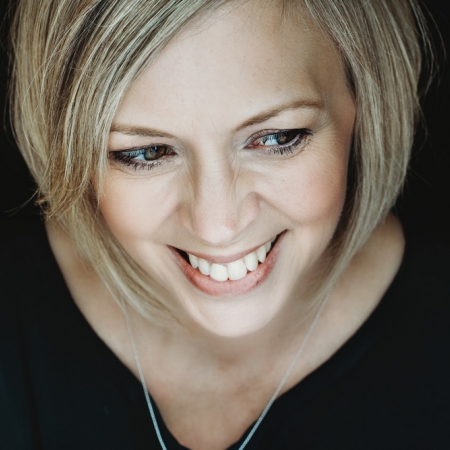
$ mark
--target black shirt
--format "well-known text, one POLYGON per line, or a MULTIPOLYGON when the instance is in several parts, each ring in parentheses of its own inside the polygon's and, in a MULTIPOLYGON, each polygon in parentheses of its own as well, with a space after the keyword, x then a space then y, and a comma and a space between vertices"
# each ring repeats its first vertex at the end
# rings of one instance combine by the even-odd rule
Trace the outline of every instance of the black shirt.
MULTIPOLYGON (((250 450, 277 449, 384 449, 450 449, 450 247, 437 239, 407 240, 403 263, 391 286, 376 309, 355 334, 326 362, 294 387, 277 399, 246 448, 250 450)), ((158 444, 140 383, 94 332, 74 303, 51 251, 42 224, 3 220, 1 224, 0 262, 0 450, 40 449, 128 449, 160 449, 158 444)), ((168 432, 155 406, 159 426, 168 449, 183 449, 168 432)), ((237 450, 245 435, 239 442, 229 448, 237 450)))

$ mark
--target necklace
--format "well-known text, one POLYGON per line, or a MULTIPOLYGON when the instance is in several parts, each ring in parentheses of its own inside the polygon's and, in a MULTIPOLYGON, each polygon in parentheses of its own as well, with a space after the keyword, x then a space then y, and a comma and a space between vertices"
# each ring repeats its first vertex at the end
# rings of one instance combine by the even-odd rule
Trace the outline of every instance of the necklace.
MULTIPOLYGON (((310 326, 299 348, 276 390, 269 401, 267 405, 255 423, 244 441, 241 445, 238 450, 243 450, 246 446, 264 418, 279 394, 292 371, 295 366, 315 327, 333 289, 332 286, 321 303, 313 321, 310 326)), ((155 431, 162 449, 168 450, 162 438, 148 391, 142 369, 129 317, 124 299, 120 297, 121 307, 125 317, 128 332, 135 360, 143 390, 155 431)))

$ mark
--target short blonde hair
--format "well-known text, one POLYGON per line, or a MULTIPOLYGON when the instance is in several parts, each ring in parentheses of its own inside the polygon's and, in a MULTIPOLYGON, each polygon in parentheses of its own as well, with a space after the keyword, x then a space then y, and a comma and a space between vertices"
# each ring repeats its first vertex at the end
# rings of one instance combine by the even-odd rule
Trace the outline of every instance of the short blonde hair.
MULTIPOLYGON (((100 187, 108 166, 106 147, 113 117, 126 90, 142 71, 172 39, 196 19, 221 7, 228 0, 129 0, 125 1, 59 0, 17 1, 11 35, 13 58, 11 101, 11 116, 17 143, 39 187, 39 201, 47 218, 55 219, 70 233, 79 252, 96 270, 114 295, 122 295, 142 313, 153 316, 159 309, 170 310, 162 287, 156 284, 124 251, 109 231, 99 211, 95 186, 100 187)), ((340 274, 377 225, 385 218, 399 193, 405 179, 419 106, 417 87, 422 65, 421 41, 429 44, 424 17, 416 0, 272 0, 284 3, 284 13, 291 15, 307 13, 332 41, 343 58, 356 107, 356 121, 348 193, 341 221, 330 246, 328 266, 316 293, 321 294, 340 274)))

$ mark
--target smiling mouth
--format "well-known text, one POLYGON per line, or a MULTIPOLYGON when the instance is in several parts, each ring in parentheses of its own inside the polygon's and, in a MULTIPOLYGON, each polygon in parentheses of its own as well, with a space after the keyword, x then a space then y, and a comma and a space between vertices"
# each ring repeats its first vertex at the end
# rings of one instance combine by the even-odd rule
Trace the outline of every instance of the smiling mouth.
POLYGON ((277 236, 261 246, 254 251, 250 252, 243 257, 231 262, 225 264, 215 263, 188 253, 178 249, 177 250, 181 255, 194 269, 198 269, 203 275, 211 277, 215 281, 223 282, 228 280, 235 281, 239 280, 245 277, 247 273, 255 271, 259 265, 265 262, 267 256, 270 252, 278 237, 277 236))
POLYGON ((207 294, 216 295, 242 295, 258 286, 267 278, 275 263, 277 255, 279 252, 280 242, 286 231, 284 231, 266 243, 255 250, 234 261, 223 263, 212 262, 188 253, 182 250, 169 246, 180 268, 187 278, 193 285, 207 294))

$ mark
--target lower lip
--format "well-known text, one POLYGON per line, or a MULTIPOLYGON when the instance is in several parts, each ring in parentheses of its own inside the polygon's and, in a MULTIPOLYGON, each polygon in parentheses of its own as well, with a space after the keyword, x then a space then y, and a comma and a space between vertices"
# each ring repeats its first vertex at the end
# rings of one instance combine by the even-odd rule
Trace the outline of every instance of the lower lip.
POLYGON ((275 264, 281 248, 281 245, 285 232, 279 235, 267 257, 264 263, 259 263, 257 269, 252 272, 249 271, 245 277, 239 280, 233 281, 229 280, 222 282, 217 281, 208 276, 204 275, 198 270, 193 268, 181 255, 175 248, 168 246, 180 268, 190 282, 198 289, 207 294, 217 296, 230 296, 243 295, 255 289, 259 286, 267 279, 275 264))

